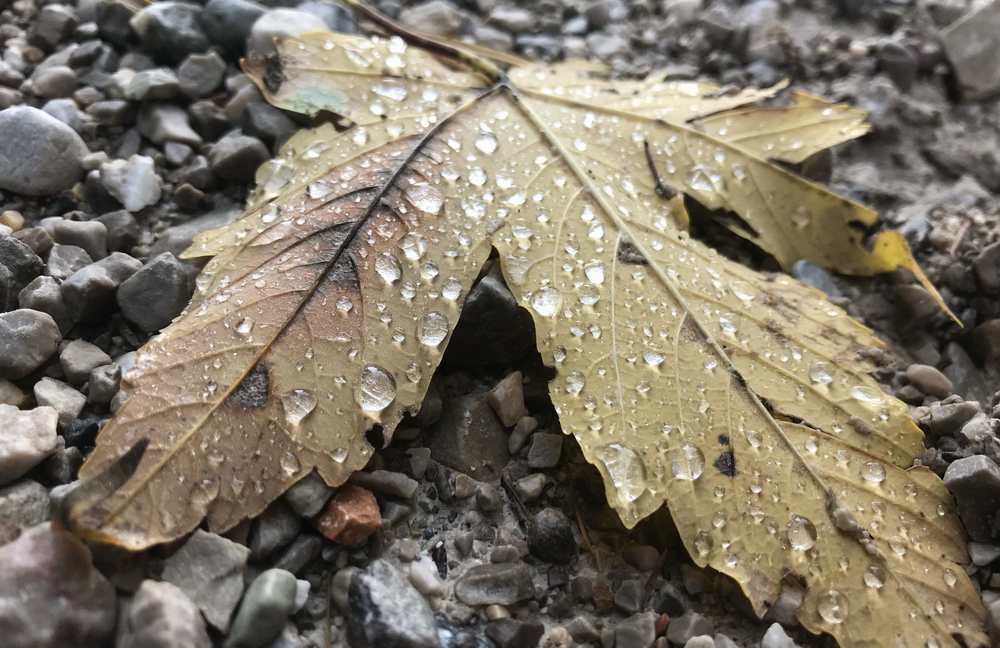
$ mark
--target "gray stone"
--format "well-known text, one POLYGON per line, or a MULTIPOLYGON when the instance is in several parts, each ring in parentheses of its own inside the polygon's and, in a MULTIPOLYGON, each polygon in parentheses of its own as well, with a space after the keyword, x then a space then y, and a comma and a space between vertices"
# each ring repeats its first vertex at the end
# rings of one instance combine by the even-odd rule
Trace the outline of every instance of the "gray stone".
POLYGON ((446 591, 445 584, 440 580, 437 566, 429 556, 425 556, 420 559, 414 561, 409 565, 408 572, 409 579, 412 585, 423 595, 431 598, 443 596, 446 591))
POLYGON ((126 98, 136 101, 158 101, 171 99, 179 94, 180 86, 177 75, 170 68, 153 68, 137 72, 131 79, 125 89, 126 98))
POLYGON ((638 545, 634 544, 626 547, 622 554, 623 559, 629 564, 641 571, 654 571, 660 564, 660 551, 651 545, 638 545))
POLYGON ((474 606, 495 604, 510 605, 533 598, 534 594, 530 570, 522 563, 481 564, 470 568, 455 583, 455 595, 463 603, 474 606))
POLYGON ((508 450, 511 455, 517 454, 521 449, 530 435, 538 428, 538 422, 534 417, 524 416, 517 422, 508 439, 508 450))
POLYGON ((167 142, 179 142, 193 147, 202 144, 202 138, 190 125, 187 112, 180 106, 169 104, 150 104, 143 107, 139 114, 138 121, 138 127, 143 136, 152 141, 159 144, 167 142))
POLYGON ((440 36, 455 36, 461 31, 465 23, 466 19, 460 10, 453 4, 444 0, 429 0, 431 1, 407 7, 400 13, 399 20, 402 24, 417 31, 440 36))
POLYGON ((42 110, 68 126, 78 133, 82 130, 84 122, 84 116, 74 100, 65 98, 56 98, 48 101, 42 106, 42 110))
POLYGON ((832 275, 823 268, 806 260, 799 260, 792 266, 792 273, 798 280, 823 292, 829 297, 834 298, 841 297, 842 293, 836 284, 832 275))
POLYGON ((60 353, 60 364, 67 379, 72 385, 81 386, 89 379, 92 371, 100 366, 111 364, 111 358, 102 349, 91 343, 81 340, 73 340, 66 345, 60 353))
POLYGON ((321 553, 323 542, 318 536, 303 534, 294 539, 281 555, 279 559, 274 563, 274 567, 298 574, 313 560, 321 553))
POLYGON ((491 620, 486 627, 486 634, 498 648, 535 648, 545 631, 545 627, 541 622, 517 620, 507 617, 491 620))
POLYGON ((110 251, 130 252, 139 241, 140 235, 140 229, 134 216, 128 210, 118 210, 101 215, 96 220, 105 225, 108 233, 107 246, 110 251))
POLYGON ((696 612, 689 611, 679 617, 671 619, 670 623, 667 630, 667 638, 671 643, 683 645, 692 637, 702 635, 711 635, 713 630, 711 622, 704 616, 696 612))
POLYGON ((433 458, 444 465, 467 474, 481 481, 492 481, 499 478, 500 472, 509 460, 506 435, 498 419, 482 394, 473 394, 450 399, 445 402, 441 418, 428 430, 429 444, 433 458))
POLYGON ((141 262, 123 253, 116 252, 79 270, 64 281, 61 286, 62 295, 71 315, 78 319, 88 319, 106 315, 114 301, 115 292, 120 284, 142 267, 141 262))
POLYGON ((107 406, 119 391, 121 376, 121 369, 116 363, 93 368, 88 380, 88 403, 94 405, 107 406))
POLYGON ((245 182, 253 179, 258 166, 269 158, 270 154, 266 146, 259 140, 236 131, 221 139, 213 145, 209 154, 209 160, 212 171, 222 179, 238 182, 245 182))
POLYGON ((929 395, 943 398, 953 393, 953 386, 950 380, 943 374, 933 366, 921 364, 911 364, 907 368, 905 373, 907 380, 922 392, 929 395))
POLYGON ((971 539, 980 542, 989 542, 993 536, 993 519, 1000 504, 1000 467, 989 458, 983 455, 974 455, 956 460, 948 466, 944 476, 944 482, 956 499, 960 516, 971 539))
POLYGON ((166 62, 177 62, 190 53, 207 51, 211 44, 201 28, 199 19, 203 8, 197 5, 181 2, 158 2, 147 6, 133 16, 130 24, 143 46, 157 58, 166 62))
POLYGON ((107 229, 104 224, 96 221, 73 221, 61 219, 52 226, 51 234, 56 244, 76 246, 84 250, 91 259, 95 260, 105 257, 107 253, 107 229))
POLYGON ((798 648, 796 643, 789 637, 782 626, 778 623, 773 623, 766 631, 761 640, 761 648, 798 648))
POLYGON ((652 612, 642 612, 631 616, 615 625, 614 630, 614 648, 650 648, 656 637, 655 630, 656 614, 652 612))
POLYGON ((58 423, 60 429, 66 429, 81 412, 86 403, 86 397, 67 383, 51 378, 45 377, 35 383, 33 388, 36 402, 41 406, 53 407, 58 413, 58 423))
POLYGON ((388 646, 399 648, 436 648, 440 645, 432 611, 426 600, 391 563, 380 559, 372 562, 364 571, 353 574, 349 582, 347 601, 348 640, 352 648, 378 648, 388 646))
POLYGON ((547 479, 545 475, 540 473, 535 473, 524 477, 515 482, 515 490, 524 502, 528 502, 532 501, 540 497, 547 483, 547 479))
POLYGON ((384 470, 376 470, 369 472, 354 472, 349 481, 377 493, 411 500, 420 484, 403 473, 384 470))
POLYGON ((31 196, 46 196, 68 189, 79 180, 83 173, 82 160, 89 152, 85 143, 73 129, 43 111, 27 106, 15 106, 0 111, 0 130, 4 135, 0 140, 0 188, 16 193, 31 196))
POLYGON ((77 28, 79 21, 73 8, 62 4, 49 4, 42 7, 32 21, 28 35, 29 41, 50 50, 54 48, 70 36, 77 28))
POLYGON ((539 432, 534 434, 531 438, 530 446, 528 452, 528 466, 535 469, 551 468, 558 465, 561 454, 563 439, 563 434, 543 433, 539 432))
POLYGON ((354 13, 342 4, 320 0, 308 0, 297 3, 297 9, 320 17, 331 31, 345 33, 356 33, 358 29, 354 13))
POLYGON ((597 644, 600 640, 600 633, 586 617, 582 616, 575 616, 568 621, 564 626, 576 642, 582 644, 597 644))
POLYGON ((295 37, 307 32, 320 31, 326 31, 327 27, 323 19, 313 14, 288 8, 279 8, 269 10, 256 20, 251 29, 247 42, 247 48, 249 56, 266 57, 274 52, 274 39, 280 37, 295 37))
POLYGON ((995 243, 982 249, 973 261, 972 266, 978 285, 983 291, 994 295, 1000 293, 1000 243, 995 243))
POLYGON ((263 5, 247 0, 211 0, 206 4, 201 17, 201 23, 204 30, 213 43, 220 45, 232 54, 239 55, 243 53, 246 46, 246 42, 254 23, 267 9, 263 5))
POLYGON ((249 541, 250 555, 251 559, 255 561, 263 560, 271 555, 277 550, 289 544, 298 534, 301 528, 301 519, 285 502, 279 501, 271 505, 255 520, 251 529, 249 541))
POLYGON ((180 588, 199 608, 212 626, 224 632, 228 629, 232 613, 240 599, 244 588, 244 573, 250 549, 217 535, 199 529, 165 562, 162 578, 180 588))
POLYGON ((799 626, 798 615, 806 595, 805 588, 799 583, 789 579, 782 582, 780 593, 767 611, 764 618, 767 621, 773 621, 791 627, 799 626))
POLYGON ((15 380, 26 376, 38 369, 55 353, 61 340, 61 334, 58 326, 54 319, 46 313, 28 309, 19 309, 0 314, 0 377, 15 380))
POLYGON ((140 155, 132 155, 128 160, 116 159, 103 164, 100 170, 100 180, 105 189, 121 203, 128 212, 136 212, 159 201, 161 196, 161 178, 156 174, 154 159, 140 155))
POLYGON ((617 608, 627 614, 634 614, 642 609, 644 600, 644 586, 642 580, 634 579, 630 579, 622 582, 618 587, 614 595, 614 603, 617 608))
POLYGON ((968 542, 968 551, 973 564, 979 567, 984 567, 992 563, 1000 557, 1000 546, 995 544, 975 542, 968 542))
POLYGON ((18 304, 21 309, 28 309, 48 314, 53 318, 61 332, 68 332, 72 325, 73 321, 62 297, 59 281, 51 277, 41 276, 34 280, 22 289, 18 295, 18 304))
POLYGON ((264 648, 279 636, 294 608, 297 589, 297 583, 294 575, 282 569, 268 569, 256 577, 247 590, 232 624, 229 635, 224 644, 224 648, 264 648))
POLYGON ((931 441, 942 436, 952 435, 962 428, 966 423, 982 411, 978 402, 957 400, 953 402, 949 400, 938 403, 932 403, 926 413, 918 419, 922 428, 927 431, 931 441))
POLYGON ((225 206, 197 217, 180 225, 169 228, 162 232, 150 250, 150 255, 158 255, 168 251, 177 256, 189 247, 195 235, 206 230, 228 224, 241 215, 241 210, 230 205, 225 206))
POLYGON ((976 9, 944 30, 941 35, 945 53, 951 63, 964 94, 970 98, 979 98, 991 95, 1000 90, 1000 68, 995 63, 995 53, 1000 47, 1000 2, 995 0, 980 4, 976 9))
POLYGON ((710 635, 699 635, 689 639, 684 645, 684 648, 716 648, 715 641, 710 635))
POLYGON ((11 381, 4 379, 0 379, 0 404, 5 404, 20 408, 28 403, 27 394, 11 381))
POLYGON ((483 483, 478 486, 476 494, 476 504, 478 509, 484 513, 490 514, 498 512, 502 508, 503 502, 500 489, 493 485, 483 483))
POLYGON ((174 257, 172 253, 166 252, 154 258, 141 269, 123 282, 117 290, 117 302, 124 316, 143 330, 149 332, 157 331, 168 325, 184 308, 190 299, 193 289, 191 277, 185 265, 174 257))
POLYGON ((11 485, 0 489, 0 546, 17 538, 23 530, 41 523, 48 519, 49 507, 49 495, 47 489, 37 482, 30 480, 22 480, 11 485))
POLYGON ((291 487, 284 495, 285 500, 295 512, 304 517, 312 517, 319 513, 334 492, 317 473, 312 472, 291 487))
POLYGON ((207 633, 205 623, 196 605, 176 586, 167 582, 144 580, 129 603, 118 648, 210 648, 212 644, 207 633))
POLYGON ((241 120, 243 131, 260 139, 275 150, 285 143, 298 129, 298 125, 281 110, 272 106, 261 99, 260 101, 249 101, 242 113, 241 120))
POLYGON ((221 84, 226 71, 226 63, 215 51, 204 54, 190 54, 179 67, 177 75, 181 91, 190 98, 197 99, 211 95, 221 84))
MULTIPOLYGON (((27 242, 16 237, 0 234, 0 266, 4 267, 9 273, 8 282, 10 289, 14 295, 30 282, 44 272, 45 267, 39 255, 44 254, 44 250, 34 250, 27 242)), ((30 230, 36 232, 51 245, 51 238, 40 228, 30 228, 30 230)), ((29 230, 20 230, 17 235, 25 235, 29 230)))
POLYGON ((58 413, 54 408, 41 406, 30 410, 22 410, 10 405, 0 404, 0 485, 5 485, 20 477, 51 454, 57 446, 57 433, 58 413))
POLYGON ((615 33, 595 32, 588 35, 586 39, 587 45, 592 55, 600 59, 607 59, 622 55, 628 52, 629 48, 629 43, 627 39, 615 33))
POLYGON ((71 533, 45 523, 26 530, 15 540, 0 547, 0 571, 4 576, 0 581, 0 626, 4 630, 4 648, 53 648, 106 646, 112 642, 117 611, 114 587, 92 566, 90 551, 71 533))
POLYGON ((573 526, 565 514, 558 509, 547 507, 534 514, 528 526, 527 535, 528 547, 532 554, 544 561, 559 564, 567 564, 575 558, 577 553, 577 544, 573 531, 573 526))
POLYGON ((48 99, 70 97, 76 89, 78 84, 76 74, 70 67, 63 65, 52 65, 54 66, 39 67, 32 76, 30 81, 33 92, 38 96, 48 99))
POLYGON ((504 378, 490 391, 487 398, 490 405, 494 410, 502 424, 506 427, 514 426, 520 419, 528 414, 524 403, 523 388, 523 379, 520 371, 515 371, 504 378))

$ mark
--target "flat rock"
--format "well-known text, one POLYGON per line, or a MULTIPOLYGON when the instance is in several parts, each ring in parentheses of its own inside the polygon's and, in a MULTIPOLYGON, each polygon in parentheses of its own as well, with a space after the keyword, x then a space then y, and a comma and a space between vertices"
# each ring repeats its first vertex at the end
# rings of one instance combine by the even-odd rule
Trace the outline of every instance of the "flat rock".
POLYGON ((48 519, 49 507, 49 497, 48 490, 37 482, 30 480, 22 480, 11 485, 0 489, 0 546, 17 538, 23 530, 37 525, 48 519))
POLYGON ((118 644, 117 648, 211 648, 212 644, 207 633, 205 623, 197 606, 176 586, 168 582, 144 580, 129 603, 124 621, 123 635, 118 644))
POLYGON ((254 579, 244 595, 228 636, 224 644, 224 648, 264 648, 279 636, 295 607, 297 584, 295 576, 289 572, 281 569, 270 569, 263 572, 254 579))
POLYGON ((0 140, 0 189, 28 196, 46 196, 68 189, 74 185, 83 175, 82 159, 90 152, 85 143, 72 128, 41 110, 26 106, 14 106, 0 111, 0 130, 4 135, 0 140))
POLYGON ((534 593, 530 571, 524 563, 502 563, 500 564, 487 564, 471 567, 460 577, 455 586, 455 595, 463 603, 474 606, 495 604, 502 605, 511 605, 532 598, 534 593))
POLYGON ((93 370, 104 365, 109 365, 112 361, 111 357, 97 346, 84 340, 73 340, 67 344, 60 353, 60 364, 67 380, 73 385, 80 386, 88 380, 93 370))
POLYGON ((198 607, 212 626, 224 632, 229 628, 230 618, 244 590, 244 573, 250 549, 220 536, 199 529, 165 562, 162 579, 179 587, 198 607))
POLYGON ((444 465, 467 474, 481 481, 492 481, 499 478, 500 472, 509 460, 507 436, 502 426, 484 396, 479 393, 446 400, 441 417, 429 430, 430 441, 429 445, 433 458, 444 465))
POLYGON ((959 513, 971 540, 982 542, 990 541, 993 535, 993 518, 1000 504, 1000 469, 995 462, 985 455, 974 455, 956 460, 948 466, 943 481, 957 501, 959 513))
POLYGON ((10 405, 0 405, 0 485, 7 484, 21 476, 47 457, 57 448, 57 438, 58 411, 50 407, 37 407, 31 410, 20 410, 10 405))
POLYGON ((62 338, 59 327, 55 321, 49 314, 29 309, 18 309, 0 314, 0 377, 10 379, 22 378, 38 369, 55 353, 62 338))
POLYGON ((389 646, 397 648, 436 648, 440 645, 432 611, 426 600, 392 564, 384 560, 374 560, 364 571, 354 573, 347 592, 348 622, 348 638, 352 648, 383 648, 389 646))
POLYGON ((166 327, 184 308, 190 299, 194 288, 188 268, 168 251, 157 256, 121 284, 116 293, 117 302, 124 316, 144 331, 154 332, 166 327))
POLYGON ((86 403, 86 397, 70 385, 65 382, 46 377, 35 383, 33 390, 36 402, 41 406, 48 406, 58 411, 58 423, 61 430, 67 428, 79 415, 86 403))
POLYGON ((981 98, 1000 91, 1000 66, 996 66, 996 53, 1000 46, 1000 2, 993 0, 980 6, 944 30, 941 35, 945 53, 955 71, 964 95, 970 98, 981 98))

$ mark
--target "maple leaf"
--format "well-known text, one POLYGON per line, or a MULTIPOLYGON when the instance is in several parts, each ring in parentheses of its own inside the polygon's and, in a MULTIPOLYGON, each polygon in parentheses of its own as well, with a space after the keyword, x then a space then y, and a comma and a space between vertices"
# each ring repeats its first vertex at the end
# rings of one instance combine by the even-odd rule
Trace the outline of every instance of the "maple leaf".
MULTIPOLYGON (((138 353, 128 401, 102 433, 81 474, 108 485, 73 503, 68 523, 83 535, 135 549, 178 538, 206 519, 209 529, 223 531, 252 516, 313 469, 334 486, 369 462, 373 429, 387 441, 404 413, 416 411, 461 311, 463 298, 494 247, 514 296, 533 314, 539 353, 558 372, 549 389, 563 429, 573 434, 604 479, 608 500, 629 528, 666 503, 693 560, 735 578, 760 615, 778 598, 783 579, 793 574, 807 587, 798 617, 807 630, 830 633, 844 646, 985 646, 983 606, 960 564, 967 560, 962 530, 941 480, 913 460, 923 449, 921 435, 902 403, 883 393, 869 374, 878 338, 816 292, 785 276, 764 276, 727 259, 688 235, 681 193, 740 214, 783 264, 801 257, 860 275, 903 266, 921 276, 902 240, 868 249, 854 222, 873 225, 875 214, 761 158, 780 135, 754 135, 746 103, 775 94, 773 89, 723 96, 706 84, 680 85, 656 78, 630 83, 595 78, 595 66, 574 64, 501 70, 478 54, 419 36, 387 39, 317 33, 279 43, 279 59, 247 66, 272 102, 291 111, 337 113, 354 124, 342 133, 329 123, 297 134, 259 174, 259 190, 243 220, 200 236, 188 255, 213 257, 199 278, 197 295, 184 314, 138 353), (149 446, 125 479, 117 458, 144 438, 149 446), (725 141, 723 110, 733 112, 734 142, 725 141), (676 100, 688 117, 671 122, 668 110, 676 100)), ((840 141, 847 134, 823 135, 823 104, 801 98, 790 107, 810 151, 840 141)), ((797 146, 776 156, 794 162, 797 146)))

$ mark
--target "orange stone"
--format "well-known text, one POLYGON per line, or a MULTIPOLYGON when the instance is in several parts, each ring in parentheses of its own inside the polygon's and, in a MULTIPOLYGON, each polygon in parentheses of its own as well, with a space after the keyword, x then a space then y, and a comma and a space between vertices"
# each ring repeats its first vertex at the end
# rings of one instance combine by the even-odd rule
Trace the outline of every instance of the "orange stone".
POLYGON ((326 538, 344 545, 353 546, 361 545, 376 531, 382 527, 382 520, 377 500, 371 491, 356 485, 348 484, 341 487, 314 521, 318 529, 326 538))

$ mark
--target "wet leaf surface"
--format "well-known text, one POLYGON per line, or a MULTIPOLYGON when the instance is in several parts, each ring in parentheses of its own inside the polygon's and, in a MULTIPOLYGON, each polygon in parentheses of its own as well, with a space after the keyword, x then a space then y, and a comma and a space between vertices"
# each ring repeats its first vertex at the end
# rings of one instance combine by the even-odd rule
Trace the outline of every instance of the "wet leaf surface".
MULTIPOLYGON (((794 162, 796 149, 766 111, 756 134, 747 104, 775 94, 778 88, 723 96, 712 86, 654 79, 637 82, 605 82, 592 65, 529 66, 495 83, 491 66, 438 58, 403 41, 317 33, 279 44, 280 62, 249 66, 270 101, 291 111, 338 113, 355 124, 341 133, 329 124, 297 134, 258 174, 258 189, 243 220, 201 236, 187 254, 213 257, 198 280, 198 294, 184 314, 139 352, 137 370, 128 376, 131 398, 105 430, 82 475, 98 475, 142 437, 151 441, 133 476, 101 503, 99 516, 76 512, 80 533, 136 549, 181 537, 204 519, 219 532, 256 513, 314 467, 333 486, 366 464, 373 451, 364 434, 377 423, 388 438, 403 414, 418 407, 458 318, 465 294, 494 247, 513 294, 534 317, 539 352, 558 372, 549 389, 560 420, 604 478, 608 499, 629 528, 666 503, 693 559, 735 578, 759 614, 777 599, 783 577, 796 573, 808 587, 799 618, 810 631, 831 633, 842 645, 927 646, 986 645, 981 601, 962 567, 966 545, 948 493, 930 470, 910 467, 924 446, 906 410, 869 376, 878 339, 818 293, 785 276, 764 276, 724 258, 686 233, 682 192, 710 207, 730 208, 756 227, 760 244, 785 264, 804 258, 844 272, 868 274, 914 264, 899 235, 883 231, 870 251, 852 221, 873 225, 875 214, 765 160, 769 142, 780 149, 775 158, 794 162), (732 111, 733 141, 725 140, 725 111, 732 111)), ((787 110, 812 152, 864 131, 857 122, 844 134, 843 108, 830 114, 838 134, 823 133, 825 104, 801 97, 787 110)))

